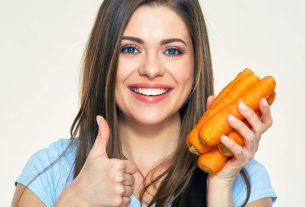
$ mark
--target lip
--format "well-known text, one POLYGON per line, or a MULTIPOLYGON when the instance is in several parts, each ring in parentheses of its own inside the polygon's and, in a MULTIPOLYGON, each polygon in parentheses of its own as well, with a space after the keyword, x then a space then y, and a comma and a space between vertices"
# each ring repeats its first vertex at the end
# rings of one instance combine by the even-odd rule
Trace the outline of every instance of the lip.
POLYGON ((165 99, 165 98, 169 96, 173 88, 170 86, 164 84, 154 83, 136 83, 128 86, 132 95, 138 100, 142 102, 151 104, 158 103, 165 99), (169 89, 167 93, 157 96, 147 96, 136 93, 133 90, 132 92, 132 88, 148 88, 165 89, 169 89))
POLYGON ((170 86, 165 84, 155 83, 133 83, 135 84, 131 84, 127 87, 132 88, 151 88, 166 89, 170 89, 174 88, 170 86))

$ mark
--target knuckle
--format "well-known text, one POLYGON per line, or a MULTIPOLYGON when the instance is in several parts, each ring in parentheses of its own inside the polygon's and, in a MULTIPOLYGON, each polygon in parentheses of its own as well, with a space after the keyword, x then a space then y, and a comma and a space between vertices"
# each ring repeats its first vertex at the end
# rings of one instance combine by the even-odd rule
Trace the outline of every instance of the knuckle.
POLYGON ((236 149, 235 154, 237 157, 243 157, 243 150, 239 148, 240 149, 236 149))
POLYGON ((121 185, 117 185, 116 189, 115 187, 115 192, 120 195, 123 195, 125 190, 123 186, 121 185))
POLYGON ((261 126, 257 127, 257 132, 258 134, 262 134, 264 132, 264 128, 263 125, 259 125, 261 126))
POLYGON ((128 174, 125 174, 125 180, 124 178, 125 182, 125 186, 126 185, 132 186, 133 185, 135 180, 133 176, 128 174))
POLYGON ((249 130, 249 126, 246 124, 242 122, 240 122, 240 127, 242 131, 246 131, 249 130))
POLYGON ((125 165, 124 166, 124 162, 122 160, 116 159, 111 159, 111 164, 113 169, 114 168, 116 170, 123 170, 125 165))
POLYGON ((245 136, 245 137, 248 141, 252 142, 256 139, 256 135, 252 130, 250 131, 248 136, 245 136))
POLYGON ((121 160, 117 160, 115 164, 116 168, 119 169, 123 169, 124 167, 124 162, 121 160))
POLYGON ((248 112, 247 116, 251 119, 255 119, 257 117, 256 113, 252 110, 248 110, 247 114, 248 112))
POLYGON ((131 202, 131 199, 129 197, 125 197, 124 200, 124 204, 127 205, 131 202))
POLYGON ((247 159, 248 160, 252 160, 254 158, 255 154, 256 153, 251 152, 249 154, 248 152, 247 159))
POLYGON ((122 173, 118 172, 114 174, 113 177, 113 181, 116 182, 120 183, 121 182, 124 180, 124 177, 122 173))
POLYGON ((267 122, 267 126, 268 128, 272 126, 273 122, 273 120, 271 118, 270 121, 267 122))
POLYGON ((122 205, 123 201, 123 200, 122 196, 116 196, 113 200, 112 202, 114 207, 117 207, 122 205))
POLYGON ((135 182, 135 180, 134 176, 131 176, 130 181, 131 185, 133 186, 135 182))
POLYGON ((133 192, 133 188, 129 186, 124 187, 126 188, 124 194, 126 196, 131 196, 133 192))

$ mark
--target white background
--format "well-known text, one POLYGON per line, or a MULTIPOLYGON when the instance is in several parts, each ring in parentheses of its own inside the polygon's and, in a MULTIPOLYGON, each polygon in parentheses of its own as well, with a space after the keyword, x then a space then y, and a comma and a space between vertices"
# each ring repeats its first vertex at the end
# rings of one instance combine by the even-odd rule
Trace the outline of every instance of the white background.
MULTIPOLYGON (((0 115, 0 137, 1 141, 0 158, 0 206, 9 206, 14 192, 14 180, 19 174, 29 157, 37 150, 60 138, 68 137, 70 127, 78 108, 79 82, 79 75, 82 53, 101 1, 61 0, 44 1, 38 0, 17 1, 5 0, 0 0, 0 92, 1 96, 0 115)), ((203 9, 209 31, 214 65, 216 94, 239 72, 245 67, 252 68, 258 76, 273 75, 277 81, 277 97, 272 109, 274 124, 263 136, 256 158, 265 165, 270 174, 272 183, 278 196, 275 207, 290 206, 302 206, 305 170, 304 133, 305 100, 304 96, 305 82, 305 72, 304 64, 305 54, 304 1, 298 0, 285 1, 281 0, 235 0, 231 1, 219 0, 202 0, 203 9)))

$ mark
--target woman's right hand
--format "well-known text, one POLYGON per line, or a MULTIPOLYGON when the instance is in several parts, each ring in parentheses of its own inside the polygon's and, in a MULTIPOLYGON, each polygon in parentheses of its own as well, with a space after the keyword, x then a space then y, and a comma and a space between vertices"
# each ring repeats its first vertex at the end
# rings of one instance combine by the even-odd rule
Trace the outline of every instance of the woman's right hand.
POLYGON ((132 162, 128 160, 113 159, 109 159, 106 152, 106 147, 109 140, 109 127, 103 116, 97 116, 97 120, 99 127, 99 133, 83 167, 79 174, 71 184, 61 195, 56 203, 55 207, 65 206, 106 207, 120 207, 127 206, 130 201, 130 197, 133 193, 134 178, 133 174, 137 172, 137 166, 132 162))

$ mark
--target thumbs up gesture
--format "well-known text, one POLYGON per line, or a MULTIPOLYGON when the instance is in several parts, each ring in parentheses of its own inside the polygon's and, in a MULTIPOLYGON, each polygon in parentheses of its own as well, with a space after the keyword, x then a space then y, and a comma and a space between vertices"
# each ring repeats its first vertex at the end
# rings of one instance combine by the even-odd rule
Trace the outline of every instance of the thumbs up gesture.
POLYGON ((137 172, 137 166, 132 162, 128 160, 113 159, 109 159, 106 152, 106 148, 109 141, 109 127, 103 116, 97 116, 97 121, 99 128, 99 133, 83 167, 79 174, 68 188, 63 193, 60 197, 56 206, 73 206, 70 201, 77 202, 79 206, 114 207, 123 207, 128 205, 130 201, 130 197, 133 193, 134 178, 133 174, 137 172))

